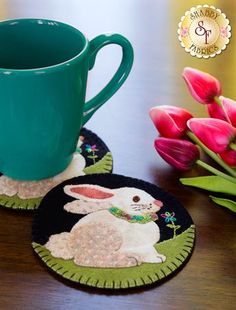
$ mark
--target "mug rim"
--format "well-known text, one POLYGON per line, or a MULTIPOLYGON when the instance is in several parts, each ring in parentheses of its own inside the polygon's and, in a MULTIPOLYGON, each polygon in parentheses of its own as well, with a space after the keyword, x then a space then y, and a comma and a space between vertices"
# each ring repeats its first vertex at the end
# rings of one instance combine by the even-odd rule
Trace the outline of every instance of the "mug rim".
POLYGON ((83 43, 83 47, 81 51, 73 57, 67 60, 57 64, 44 67, 41 67, 29 69, 15 69, 1 68, 0 66, 0 73, 4 74, 9 75, 12 73, 24 74, 41 73, 46 73, 49 71, 55 71, 59 70, 63 67, 65 67, 69 66, 75 62, 83 55, 86 50, 88 46, 88 42, 89 42, 86 36, 81 31, 69 24, 55 20, 42 18, 18 18, 14 19, 10 19, 2 20, 0 22, 0 28, 2 24, 7 24, 11 25, 11 23, 22 22, 32 22, 36 21, 47 22, 52 22, 70 30, 78 33, 82 39, 83 43))

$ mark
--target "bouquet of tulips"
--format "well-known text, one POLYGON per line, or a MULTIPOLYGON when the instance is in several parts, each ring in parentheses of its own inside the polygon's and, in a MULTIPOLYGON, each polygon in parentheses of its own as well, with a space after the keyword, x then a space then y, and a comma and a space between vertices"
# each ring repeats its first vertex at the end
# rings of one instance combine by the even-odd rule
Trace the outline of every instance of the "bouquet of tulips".
POLYGON ((150 109, 150 116, 160 135, 154 142, 155 148, 161 157, 168 163, 177 169, 185 171, 191 169, 194 165, 198 165, 210 172, 210 175, 185 178, 180 178, 180 182, 185 185, 192 186, 217 193, 209 196, 217 204, 236 212, 236 198, 231 198, 236 196, 236 102, 231 99, 221 96, 221 86, 219 81, 214 77, 207 73, 191 68, 185 68, 183 71, 183 77, 193 98, 200 103, 205 105, 207 109, 209 117, 205 118, 195 118, 188 110, 178 107, 165 105, 161 106, 156 106, 150 109), (218 164, 214 167, 201 159, 202 153, 206 154, 218 164))

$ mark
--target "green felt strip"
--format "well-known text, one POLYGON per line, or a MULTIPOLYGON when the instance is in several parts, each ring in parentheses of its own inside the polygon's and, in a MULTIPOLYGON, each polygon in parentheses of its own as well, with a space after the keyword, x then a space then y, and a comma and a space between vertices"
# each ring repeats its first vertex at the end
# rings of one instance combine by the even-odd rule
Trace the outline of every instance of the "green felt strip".
POLYGON ((113 164, 113 160, 112 155, 109 151, 103 158, 94 164, 90 166, 84 168, 84 173, 87 174, 104 173, 110 173, 112 170, 113 164))
POLYGON ((236 202, 229 199, 222 198, 213 196, 210 195, 209 197, 217 204, 219 205, 227 208, 233 212, 235 212, 236 214, 236 202))
POLYGON ((187 178, 181 178, 180 181, 182 184, 195 187, 214 192, 226 193, 227 194, 236 195, 236 187, 235 183, 233 183, 227 180, 217 176, 199 176, 201 177, 187 178))
POLYGON ((0 205, 1 205, 7 208, 13 209, 17 209, 32 210, 36 209, 39 205, 42 199, 42 197, 36 198, 26 199, 22 199, 15 195, 11 197, 6 195, 0 195, 0 205))
POLYGON ((132 215, 127 213, 116 207, 112 207, 108 209, 109 212, 118 218, 123 219, 131 223, 136 223, 145 224, 149 222, 154 221, 158 219, 158 216, 154 213, 146 215, 132 215))
POLYGON ((133 287, 146 285, 159 281, 178 269, 184 262, 191 253, 193 249, 195 237, 195 226, 193 225, 186 230, 186 231, 174 238, 158 243, 155 247, 159 253, 164 254, 167 258, 164 263, 144 263, 139 266, 126 268, 91 268, 78 266, 71 260, 65 260, 52 257, 49 251, 43 246, 37 243, 33 242, 32 245, 35 251, 47 266, 63 277, 72 281, 91 286, 101 288, 116 289, 133 287))

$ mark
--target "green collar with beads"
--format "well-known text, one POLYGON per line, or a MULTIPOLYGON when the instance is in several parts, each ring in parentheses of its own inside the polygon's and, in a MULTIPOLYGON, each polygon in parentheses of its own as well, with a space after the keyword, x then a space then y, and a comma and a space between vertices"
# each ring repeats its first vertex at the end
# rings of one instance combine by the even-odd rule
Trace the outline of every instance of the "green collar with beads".
POLYGON ((145 224, 149 222, 155 221, 159 218, 158 217, 156 213, 153 213, 145 215, 132 215, 127 213, 116 207, 112 207, 107 210, 110 212, 110 213, 118 218, 123 219, 131 223, 134 223, 145 224))

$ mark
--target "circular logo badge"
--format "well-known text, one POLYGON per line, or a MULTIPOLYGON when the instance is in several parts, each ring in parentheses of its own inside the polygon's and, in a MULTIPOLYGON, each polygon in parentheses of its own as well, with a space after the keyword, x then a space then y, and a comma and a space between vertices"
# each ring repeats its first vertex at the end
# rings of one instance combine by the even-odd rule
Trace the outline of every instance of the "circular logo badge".
POLYGON ((220 10, 212 6, 205 5, 201 5, 192 8, 183 15, 178 28, 178 37, 181 43, 181 46, 185 48, 185 51, 190 53, 193 56, 200 58, 206 58, 213 57, 221 53, 226 47, 229 42, 231 35, 231 28, 225 14, 220 10))

